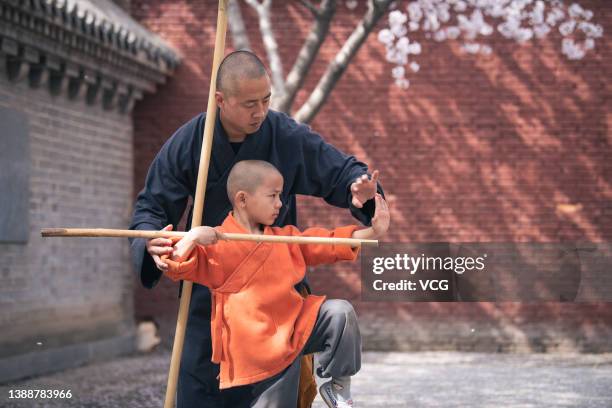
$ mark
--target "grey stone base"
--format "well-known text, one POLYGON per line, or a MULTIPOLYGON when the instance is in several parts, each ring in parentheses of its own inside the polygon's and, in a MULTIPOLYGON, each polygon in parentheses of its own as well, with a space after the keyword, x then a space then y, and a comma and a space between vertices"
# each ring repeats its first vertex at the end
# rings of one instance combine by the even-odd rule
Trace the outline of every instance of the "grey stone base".
POLYGON ((135 350, 135 332, 126 335, 118 336, 93 342, 82 343, 10 357, 0 360, 0 383, 18 380, 34 376, 38 376, 62 370, 131 353, 135 350))

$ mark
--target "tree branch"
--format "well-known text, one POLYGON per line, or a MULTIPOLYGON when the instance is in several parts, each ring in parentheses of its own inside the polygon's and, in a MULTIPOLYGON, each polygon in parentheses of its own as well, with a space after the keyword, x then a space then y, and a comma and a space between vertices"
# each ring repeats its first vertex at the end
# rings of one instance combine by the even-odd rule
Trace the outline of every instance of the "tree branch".
POLYGON ((259 18, 259 27, 270 65, 272 77, 273 94, 275 98, 280 97, 285 94, 285 86, 282 63, 278 49, 278 45, 275 39, 271 24, 270 13, 271 0, 265 0, 261 3, 256 0, 245 0, 248 4, 256 10, 259 18))
MULTIPOLYGON (((288 113, 292 107, 296 94, 301 87, 308 72, 318 53, 320 48, 328 33, 331 21, 336 11, 336 0, 323 0, 318 10, 314 14, 315 20, 307 37, 285 82, 285 93, 280 97, 274 99, 272 106, 274 109, 288 113)), ((312 3, 306 2, 312 6, 312 3)))
POLYGON ((313 15, 313 17, 317 18, 319 15, 319 9, 310 2, 311 1, 305 0, 300 0, 300 3, 306 7, 313 15))
POLYGON ((234 49, 239 50, 244 49, 251 50, 248 34, 246 30, 238 0, 230 0, 228 8, 228 17, 232 38, 232 42, 234 49))
POLYGON ((294 116, 296 120, 306 123, 310 122, 318 112, 327 99, 330 93, 350 62, 378 21, 383 15, 388 8, 392 0, 370 0, 368 3, 368 10, 358 25, 330 64, 306 102, 300 108, 294 116))

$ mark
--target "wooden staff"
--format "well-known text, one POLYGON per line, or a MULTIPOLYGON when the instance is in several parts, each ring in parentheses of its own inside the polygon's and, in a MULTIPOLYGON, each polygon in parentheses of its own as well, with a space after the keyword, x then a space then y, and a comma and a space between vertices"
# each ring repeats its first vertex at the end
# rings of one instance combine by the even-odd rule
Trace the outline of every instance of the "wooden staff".
MULTIPOLYGON (((192 227, 201 226, 202 222, 205 195, 216 116, 216 103, 215 96, 217 72, 224 54, 227 25, 227 11, 229 0, 219 0, 215 43, 205 124, 196 189, 192 222, 192 227)), ((166 392, 164 408, 174 408, 177 383, 188 315, 189 306, 192 290, 192 282, 183 280, 179 310, 166 392)))
MULTIPOLYGON (((157 238, 163 238, 182 237, 188 233, 183 231, 133 230, 109 229, 96 228, 92 229, 82 228, 46 228, 41 230, 42 237, 113 237, 144 238, 148 239, 157 238)), ((223 233, 223 239, 230 241, 249 241, 279 243, 314 244, 345 245, 353 247, 360 247, 363 245, 378 245, 378 241, 374 240, 350 238, 310 237, 251 234, 238 233, 223 233)))

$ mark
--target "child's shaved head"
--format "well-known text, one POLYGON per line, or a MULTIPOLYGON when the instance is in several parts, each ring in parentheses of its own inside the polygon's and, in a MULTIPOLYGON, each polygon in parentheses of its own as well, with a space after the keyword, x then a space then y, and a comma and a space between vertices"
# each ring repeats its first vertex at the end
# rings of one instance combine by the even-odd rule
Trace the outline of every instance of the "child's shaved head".
POLYGON ((263 180, 267 177, 275 175, 282 176, 275 166, 268 162, 260 160, 246 160, 236 163, 230 172, 227 182, 227 193, 231 204, 234 205, 235 196, 238 191, 245 191, 249 193, 254 193, 256 189, 260 186, 263 180))

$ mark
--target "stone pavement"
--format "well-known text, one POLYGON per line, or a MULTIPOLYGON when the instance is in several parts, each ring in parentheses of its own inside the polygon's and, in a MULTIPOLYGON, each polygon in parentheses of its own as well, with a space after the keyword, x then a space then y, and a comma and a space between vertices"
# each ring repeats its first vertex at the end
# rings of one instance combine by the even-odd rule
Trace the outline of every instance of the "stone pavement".
MULTIPOLYGON (((368 351, 364 356, 362 370, 353 380, 353 394, 357 407, 420 407, 424 408, 439 407, 449 408, 460 407, 522 408, 543 407, 612 408, 612 354, 496 354, 452 352, 385 353, 368 351)), ((167 351, 161 350, 150 354, 135 355, 90 365, 16 383, 0 385, 0 407, 68 407, 115 408, 162 407, 170 355, 167 351), (9 400, 9 389, 37 389, 72 390, 72 399, 9 400)), ((315 408, 324 408, 319 398, 314 404, 315 408)))

